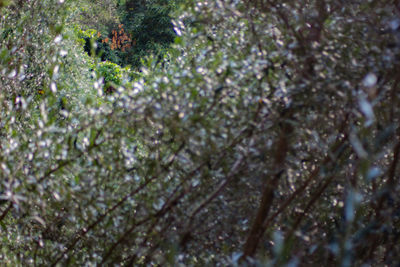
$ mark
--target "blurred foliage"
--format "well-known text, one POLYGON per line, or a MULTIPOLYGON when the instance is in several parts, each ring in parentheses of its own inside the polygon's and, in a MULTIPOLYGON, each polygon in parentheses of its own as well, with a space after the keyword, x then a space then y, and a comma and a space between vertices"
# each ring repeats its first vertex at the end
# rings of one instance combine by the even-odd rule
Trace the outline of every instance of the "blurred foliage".
POLYGON ((0 27, 0 237, 0 260, 6 266, 108 265, 132 266, 395 266, 400 260, 400 171, 398 165, 400 154, 400 75, 400 6, 397 2, 348 0, 282 1, 182 1, 179 5, 171 1, 91 1, 15 0, 1 10, 0 27), (85 52, 85 38, 99 42, 121 22, 147 56, 133 59, 135 53, 118 54, 121 62, 140 62, 140 74, 108 61, 102 62, 85 52), (80 14, 97 4, 104 12, 106 3, 127 9, 125 18, 99 13, 93 18, 102 23, 113 21, 105 32, 80 14), (172 29, 169 23, 170 4, 176 13, 172 29), (163 50, 176 34, 173 46, 163 50), (105 94, 110 85, 112 94, 105 94))
POLYGON ((119 23, 119 18, 118 14, 117 7, 118 0, 104 0, 100 1, 84 0, 78 1, 72 1, 69 4, 69 12, 72 13, 71 19, 79 24, 82 28, 87 29, 95 29, 101 33, 104 34, 108 33, 111 28, 115 25, 119 23))

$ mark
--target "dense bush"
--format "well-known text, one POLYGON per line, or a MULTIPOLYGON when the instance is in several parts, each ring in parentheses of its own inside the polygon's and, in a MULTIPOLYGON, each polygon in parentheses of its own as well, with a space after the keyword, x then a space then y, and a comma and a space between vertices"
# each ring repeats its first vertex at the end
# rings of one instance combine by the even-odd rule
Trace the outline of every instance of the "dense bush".
POLYGON ((399 99, 400 5, 383 1, 290 1, 188 1, 182 4, 173 30, 179 35, 165 57, 149 56, 134 81, 109 95, 103 95, 103 81, 121 82, 118 66, 106 62, 96 65, 98 76, 90 72, 94 63, 79 44, 73 29, 74 2, 42 1, 19 1, 1 10, 0 97, 0 192, 1 260, 7 265, 56 265, 267 266, 311 266, 324 264, 330 266, 391 266, 400 262, 400 198, 398 161, 400 152, 399 99))
POLYGON ((129 75, 131 71, 129 68, 122 68, 118 65, 114 63, 106 61, 98 63, 95 67, 97 74, 98 77, 103 77, 104 79, 104 88, 106 92, 106 93, 110 93, 115 92, 116 88, 124 84, 125 86, 127 82, 131 81, 130 78, 131 76, 129 75))
POLYGON ((96 18, 90 18, 89 14, 90 6, 88 8, 88 2, 84 1, 82 6, 74 8, 77 19, 73 20, 80 24, 76 27, 78 36, 85 41, 85 50, 90 55, 95 55, 100 57, 102 61, 109 61, 124 66, 129 66, 134 69, 138 70, 142 64, 142 60, 148 56, 153 55, 158 55, 158 62, 161 62, 168 50, 176 35, 173 29, 171 14, 177 9, 178 0, 168 1, 161 0, 153 1, 116 1, 108 0, 107 3, 92 3, 93 9, 90 13, 100 15, 96 18))
POLYGON ((124 65, 130 65, 135 68, 139 68, 142 64, 141 60, 147 56, 152 54, 158 56, 159 62, 176 37, 176 33, 174 32, 171 15, 176 10, 176 6, 179 1, 175 0, 154 0, 150 1, 146 0, 143 1, 127 0, 124 5, 120 5, 121 22, 134 39, 134 44, 128 51, 120 53, 124 65))

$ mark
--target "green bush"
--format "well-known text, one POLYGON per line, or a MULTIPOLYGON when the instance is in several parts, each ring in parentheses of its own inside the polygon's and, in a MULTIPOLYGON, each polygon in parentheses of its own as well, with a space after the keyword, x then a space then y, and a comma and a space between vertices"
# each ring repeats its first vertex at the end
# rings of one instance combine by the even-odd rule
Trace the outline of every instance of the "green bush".
POLYGON ((100 62, 96 67, 96 71, 99 77, 104 77, 104 88, 106 93, 111 93, 115 91, 118 86, 122 85, 124 73, 128 72, 129 70, 128 69, 124 69, 118 65, 114 63, 107 61, 103 62, 100 62))

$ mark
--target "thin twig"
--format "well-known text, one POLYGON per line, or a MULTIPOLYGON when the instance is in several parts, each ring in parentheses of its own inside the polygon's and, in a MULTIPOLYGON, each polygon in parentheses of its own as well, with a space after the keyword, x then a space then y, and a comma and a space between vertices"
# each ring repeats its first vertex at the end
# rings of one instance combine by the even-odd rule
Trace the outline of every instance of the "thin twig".
POLYGON ((13 203, 11 201, 8 206, 3 212, 0 216, 0 222, 1 222, 12 208, 13 207, 13 203))

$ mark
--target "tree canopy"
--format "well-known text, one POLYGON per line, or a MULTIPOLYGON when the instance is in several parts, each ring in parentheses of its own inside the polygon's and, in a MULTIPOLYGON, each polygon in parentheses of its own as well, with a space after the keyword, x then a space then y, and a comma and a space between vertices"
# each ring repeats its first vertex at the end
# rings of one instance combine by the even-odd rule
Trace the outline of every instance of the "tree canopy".
POLYGON ((396 1, 270 0, 236 1, 203 0, 199 1, 110 1, 50 0, 0 1, 0 216, 0 262, 11 266, 40 265, 191 266, 394 266, 400 262, 400 187, 399 183, 400 131, 399 57, 400 49, 400 3, 396 1), (119 43, 118 49, 111 49, 113 35, 119 43))

